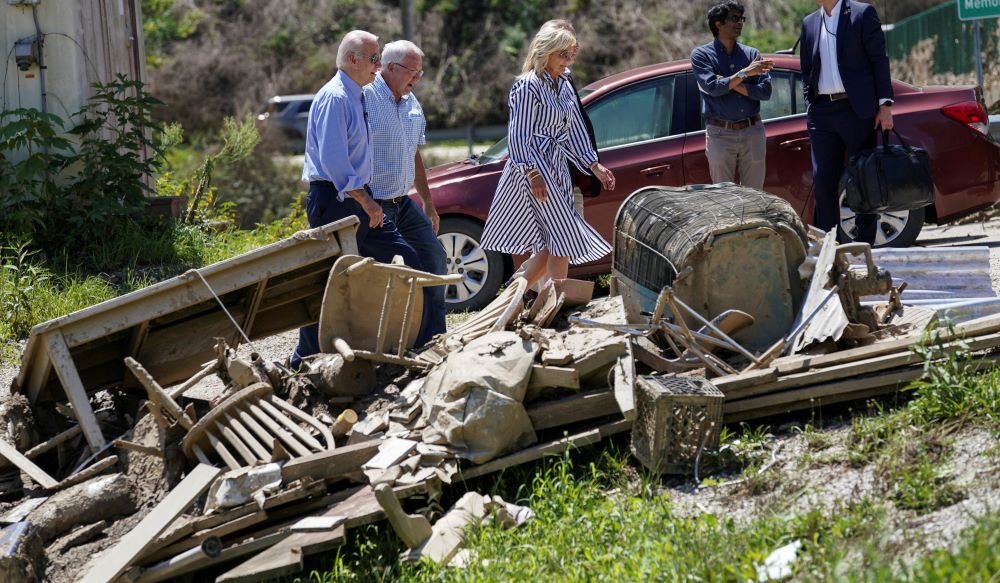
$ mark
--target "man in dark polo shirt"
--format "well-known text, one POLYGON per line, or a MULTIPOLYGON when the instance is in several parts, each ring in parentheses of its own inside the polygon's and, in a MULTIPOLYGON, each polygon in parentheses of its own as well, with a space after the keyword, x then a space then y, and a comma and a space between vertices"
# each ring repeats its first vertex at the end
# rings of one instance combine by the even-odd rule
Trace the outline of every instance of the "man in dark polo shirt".
POLYGON ((769 73, 774 61, 762 59, 757 49, 737 43, 745 21, 743 5, 734 0, 727 0, 712 7, 707 14, 708 26, 715 38, 714 42, 694 48, 691 55, 692 65, 702 97, 702 112, 706 125, 706 153, 713 182, 736 182, 737 171, 742 184, 759 190, 763 188, 765 172, 766 136, 760 116, 760 101, 770 99, 772 88, 769 73))

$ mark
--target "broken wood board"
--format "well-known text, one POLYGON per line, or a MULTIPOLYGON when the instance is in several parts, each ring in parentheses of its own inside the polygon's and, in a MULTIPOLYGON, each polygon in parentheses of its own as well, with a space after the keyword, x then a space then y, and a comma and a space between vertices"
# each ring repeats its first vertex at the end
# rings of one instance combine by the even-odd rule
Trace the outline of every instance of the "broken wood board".
POLYGON ((0 520, 0 524, 10 524, 19 522, 25 518, 49 498, 47 497, 29 498, 24 500, 5 514, 0 520))
POLYGON ((222 564, 268 548, 274 545, 289 536, 290 532, 285 530, 254 538, 245 539, 223 549, 219 556, 215 558, 203 556, 193 561, 187 562, 182 568, 171 570, 169 574, 163 576, 153 575, 147 575, 143 572, 135 579, 135 583, 152 583, 174 578, 210 567, 214 564, 222 564))
POLYGON ((536 431, 573 424, 578 422, 614 414, 617 405, 614 393, 611 389, 605 388, 581 393, 557 400, 547 401, 537 401, 529 405, 527 412, 533 426, 536 431))
POLYGON ((631 340, 626 340, 626 354, 618 358, 614 366, 614 395, 619 409, 626 420, 634 421, 636 417, 636 411, 634 391, 636 377, 631 340))
POLYGON ((56 480, 26 457, 13 446, 5 440, 0 439, 0 455, 31 477, 34 482, 47 489, 53 489, 58 483, 56 480))
POLYGON ((578 448, 596 443, 610 435, 630 430, 632 425, 631 421, 622 420, 602 425, 596 428, 563 438, 534 446, 495 460, 459 472, 459 477, 464 481, 504 469, 540 459, 547 455, 553 455, 560 454, 571 448, 578 448))
POLYGON ((282 466, 281 472, 283 482, 287 483, 305 477, 310 477, 317 480, 335 478, 358 470, 377 454, 382 440, 375 439, 352 444, 335 449, 316 453, 292 459, 282 466))
POLYGON ((112 582, 132 563, 157 536, 198 497, 204 492, 215 478, 221 473, 220 469, 200 463, 147 515, 130 531, 118 540, 116 544, 94 559, 82 581, 84 583, 112 582))
POLYGON ((559 388, 580 389, 580 376, 576 369, 572 368, 549 366, 534 364, 532 368, 527 387, 528 393, 545 388, 555 387, 559 388))
MULTIPOLYGON (((729 423, 761 417, 785 410, 808 408, 810 403, 831 402, 835 399, 843 401, 855 398, 848 395, 880 388, 885 392, 901 388, 923 375, 923 366, 911 366, 853 378, 735 401, 727 401, 723 407, 724 422, 729 423)), ((1000 359, 1000 355, 993 355, 975 360, 970 364, 976 371, 995 366, 1000 359)))
MULTIPOLYGON (((148 287, 35 326, 30 334, 14 390, 27 395, 32 403, 42 400, 64 400, 72 389, 62 377, 76 375, 80 380, 76 387, 87 394, 109 385, 120 383, 124 376, 124 356, 134 356, 164 385, 186 380, 202 368, 202 364, 215 357, 213 335, 226 336, 231 347, 243 340, 211 294, 213 290, 253 340, 317 321, 328 270, 341 253, 358 253, 355 238, 357 218, 351 217, 321 227, 298 232, 290 238, 164 281, 148 287), (68 350, 68 361, 54 362, 50 354, 52 343, 60 337, 68 350), (201 281, 202 276, 212 290, 201 281)), ((88 441, 94 444, 94 435, 88 435, 88 441)))
MULTIPOLYGON (((305 556, 329 550, 343 543, 346 529, 359 527, 383 518, 384 513, 375 496, 374 491, 369 485, 356 490, 349 498, 331 506, 319 516, 346 516, 345 522, 332 531, 315 533, 294 533, 267 550, 249 559, 216 579, 217 582, 255 581, 266 580, 299 572, 302 568, 302 561, 305 556)), ((393 489, 397 498, 403 499, 426 489, 423 483, 393 489)))
MULTIPOLYGON (((729 384, 723 384, 724 390, 727 400, 735 400, 834 380, 841 379, 922 362, 924 358, 910 351, 908 345, 906 350, 861 360, 855 360, 843 363, 796 373, 786 374, 775 379, 757 384, 743 386, 734 390, 729 384)), ((1000 333, 987 335, 943 344, 943 348, 946 352, 959 347, 960 342, 973 351, 985 350, 1000 346, 1000 333)))

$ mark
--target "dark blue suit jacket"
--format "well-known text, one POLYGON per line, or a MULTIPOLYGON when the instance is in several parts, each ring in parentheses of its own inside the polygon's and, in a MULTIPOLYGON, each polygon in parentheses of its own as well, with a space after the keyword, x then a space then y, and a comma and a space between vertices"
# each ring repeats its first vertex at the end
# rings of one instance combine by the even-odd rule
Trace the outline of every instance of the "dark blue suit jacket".
MULTIPOLYGON (((850 0, 843 0, 837 27, 837 56, 839 71, 852 108, 860 118, 870 118, 875 117, 880 99, 893 99, 889 68, 889 62, 885 47, 885 39, 877 12, 872 5, 850 0)), ((810 104, 815 96, 821 67, 819 45, 822 26, 822 7, 803 18, 800 39, 800 60, 803 79, 804 99, 810 104)))

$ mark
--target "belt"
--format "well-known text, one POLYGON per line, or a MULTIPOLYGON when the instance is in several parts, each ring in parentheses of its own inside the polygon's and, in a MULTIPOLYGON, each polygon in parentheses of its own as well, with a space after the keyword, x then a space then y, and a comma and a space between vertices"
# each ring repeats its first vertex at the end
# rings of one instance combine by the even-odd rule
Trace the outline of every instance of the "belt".
POLYGON ((848 97, 847 93, 841 92, 842 93, 826 94, 816 94, 817 98, 823 101, 837 101, 847 99, 848 97))
POLYGON ((410 197, 407 195, 401 195, 396 197, 384 199, 380 199, 376 200, 381 204, 390 203, 388 204, 398 205, 402 203, 410 197))
POLYGON ((732 130, 740 130, 748 128, 761 121, 760 115, 754 115, 752 117, 736 121, 728 121, 715 118, 706 118, 706 123, 710 125, 721 127, 732 130))

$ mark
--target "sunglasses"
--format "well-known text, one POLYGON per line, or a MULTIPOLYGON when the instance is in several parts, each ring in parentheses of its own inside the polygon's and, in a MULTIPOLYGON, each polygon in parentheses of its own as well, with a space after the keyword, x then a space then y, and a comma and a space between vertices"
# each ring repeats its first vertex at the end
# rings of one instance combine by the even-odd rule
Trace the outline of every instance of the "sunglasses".
POLYGON ((745 16, 730 15, 729 17, 729 21, 735 23, 745 23, 747 19, 745 16))
POLYGON ((399 62, 395 62, 395 64, 407 70, 414 76, 419 79, 424 75, 425 71, 422 69, 417 70, 409 67, 399 62))
POLYGON ((376 52, 369 57, 365 57, 363 53, 357 52, 354 54, 362 60, 368 60, 372 64, 377 64, 380 60, 380 53, 376 51, 376 52))
POLYGON ((563 50, 556 53, 560 58, 567 59, 575 57, 579 49, 579 45, 575 45, 572 49, 563 50))

